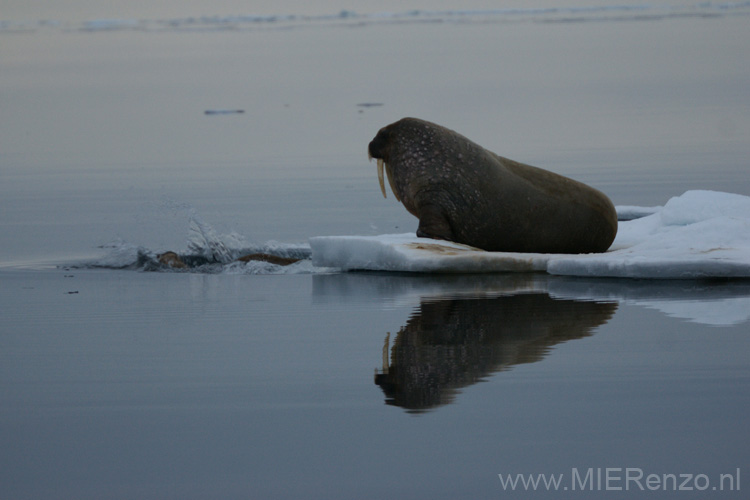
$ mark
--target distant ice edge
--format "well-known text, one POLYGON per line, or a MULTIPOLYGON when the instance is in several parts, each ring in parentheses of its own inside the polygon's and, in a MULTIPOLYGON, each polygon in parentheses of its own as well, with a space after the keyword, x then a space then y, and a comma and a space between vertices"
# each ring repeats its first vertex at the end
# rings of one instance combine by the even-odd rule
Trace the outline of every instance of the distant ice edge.
MULTIPOLYGON (((653 213, 640 218, 620 222, 617 238, 607 253, 572 255, 485 252, 452 243, 426 239, 409 234, 370 236, 341 236, 315 237, 310 239, 313 266, 351 270, 429 273, 542 272, 566 276, 663 279, 750 278, 750 197, 730 193, 696 190, 671 199, 662 207, 643 209, 653 213)), ((625 207, 620 215, 629 212, 644 214, 636 207, 625 207)))
POLYGON ((415 24, 448 24, 541 22, 546 23, 617 22, 690 18, 710 18, 750 14, 750 1, 734 2, 697 2, 693 5, 679 6, 666 3, 619 4, 591 6, 565 5, 537 8, 456 9, 438 10, 421 9, 404 11, 360 13, 345 9, 337 13, 305 14, 284 13, 280 14, 212 15, 193 17, 174 17, 166 19, 153 19, 141 17, 131 19, 101 18, 70 23, 56 20, 19 21, 8 19, 0 19, 0 34, 56 29, 66 31, 100 33, 124 31, 143 32, 185 32, 275 30, 316 26, 322 27, 341 26, 349 27, 392 24, 406 25, 415 24))

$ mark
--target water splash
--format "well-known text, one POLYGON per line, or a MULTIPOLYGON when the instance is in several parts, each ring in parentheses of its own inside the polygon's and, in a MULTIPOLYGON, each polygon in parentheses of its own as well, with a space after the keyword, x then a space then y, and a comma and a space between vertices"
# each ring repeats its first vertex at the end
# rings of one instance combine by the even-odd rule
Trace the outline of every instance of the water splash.
POLYGON ((183 272, 213 274, 305 274, 330 272, 329 269, 312 266, 311 249, 307 243, 284 243, 273 241, 262 243, 249 243, 245 237, 235 232, 220 234, 191 210, 188 227, 187 248, 183 251, 174 252, 181 265, 171 265, 159 257, 172 249, 156 250, 120 240, 99 247, 106 252, 100 257, 92 260, 61 266, 67 268, 94 268, 128 270, 152 272, 183 272), (281 265, 260 260, 238 261, 240 257, 257 254, 298 261, 288 265, 281 265))
POLYGON ((190 218, 189 226, 188 245, 189 252, 195 255, 203 257, 210 262, 224 264, 229 263, 239 257, 231 248, 235 248, 239 242, 237 236, 224 237, 217 235, 213 228, 201 220, 197 215, 193 214, 190 218))

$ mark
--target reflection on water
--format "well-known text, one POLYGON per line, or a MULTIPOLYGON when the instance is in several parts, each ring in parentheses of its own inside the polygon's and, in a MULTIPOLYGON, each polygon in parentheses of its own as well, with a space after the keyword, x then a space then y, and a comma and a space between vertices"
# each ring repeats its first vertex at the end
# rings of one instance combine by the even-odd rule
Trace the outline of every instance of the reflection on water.
POLYGON ((593 329, 607 322, 615 314, 617 303, 554 299, 545 293, 525 293, 514 295, 486 298, 439 300, 424 300, 403 328, 396 334, 388 361, 389 333, 384 347, 382 372, 375 375, 375 383, 381 387, 389 404, 402 407, 413 412, 423 411, 452 402, 460 388, 471 385, 496 372, 507 370, 517 364, 540 361, 558 343, 591 335, 593 329))
POLYGON ((417 413, 451 403, 461 389, 517 364, 541 361, 557 343, 588 336, 611 319, 620 305, 641 307, 656 310, 678 321, 702 324, 720 328, 749 322, 750 313, 750 284, 743 281, 674 281, 585 279, 558 277, 535 273, 472 275, 421 275, 370 273, 345 273, 313 276, 313 301, 319 303, 334 303, 340 306, 378 301, 387 309, 409 307, 413 312, 396 334, 387 333, 383 350, 382 369, 375 373, 375 382, 385 393, 387 403, 417 413))

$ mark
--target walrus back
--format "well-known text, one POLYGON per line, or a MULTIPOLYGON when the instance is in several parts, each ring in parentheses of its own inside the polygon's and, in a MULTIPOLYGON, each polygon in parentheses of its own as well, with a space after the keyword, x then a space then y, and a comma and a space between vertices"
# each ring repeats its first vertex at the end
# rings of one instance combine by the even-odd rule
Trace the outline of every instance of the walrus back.
MULTIPOLYGON (((466 212, 453 218, 452 227, 455 241, 491 251, 534 253, 597 253, 606 251, 614 240, 617 230, 617 218, 615 209, 608 197, 596 189, 574 180, 540 168, 514 161, 484 150, 486 154, 474 159, 484 166, 478 170, 484 179, 479 178, 471 181, 479 193, 479 201, 472 204, 455 202, 454 206, 463 206, 466 212)), ((460 192, 467 187, 459 187, 460 192)))

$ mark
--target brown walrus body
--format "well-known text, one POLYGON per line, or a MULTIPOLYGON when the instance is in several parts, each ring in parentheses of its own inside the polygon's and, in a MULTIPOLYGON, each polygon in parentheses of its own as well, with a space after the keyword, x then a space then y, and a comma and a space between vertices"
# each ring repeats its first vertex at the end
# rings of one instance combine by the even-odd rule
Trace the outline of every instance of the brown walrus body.
MULTIPOLYGON (((193 263, 192 265, 187 264, 183 257, 172 251, 168 251, 156 256, 158 262, 162 265, 176 269, 185 269, 191 267, 195 267, 210 263, 212 262, 202 256, 192 257, 193 263)), ((297 258, 282 257, 275 255, 263 253, 254 253, 238 257, 234 262, 244 262, 257 261, 266 262, 281 266, 287 266, 302 260, 297 258)))
POLYGON ((381 129, 368 147, 369 155, 377 159, 381 186, 385 197, 382 169, 384 165, 392 190, 408 211, 419 219, 418 236, 452 241, 491 251, 547 253, 586 253, 606 251, 614 240, 617 230, 617 215, 611 200, 598 190, 563 176, 501 157, 485 149, 456 132, 429 122, 412 118, 405 118, 381 129))

